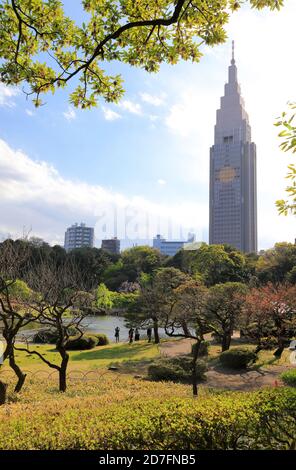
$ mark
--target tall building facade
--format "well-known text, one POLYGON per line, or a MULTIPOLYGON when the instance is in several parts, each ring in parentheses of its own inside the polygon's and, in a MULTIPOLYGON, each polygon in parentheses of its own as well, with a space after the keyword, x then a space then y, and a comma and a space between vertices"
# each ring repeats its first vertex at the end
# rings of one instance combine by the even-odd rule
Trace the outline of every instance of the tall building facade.
POLYGON ((67 252, 77 248, 88 247, 94 247, 94 228, 90 227, 87 227, 85 223, 75 224, 68 228, 65 233, 65 238, 64 247, 67 252))
POLYGON ((237 69, 234 57, 234 44, 233 44, 231 64, 228 73, 228 81, 225 85, 224 95, 221 99, 221 104, 216 116, 215 135, 214 145, 210 148, 210 211, 209 244, 229 244, 244 252, 257 252, 257 198, 256 175, 256 146, 251 139, 251 128, 237 79, 237 69))

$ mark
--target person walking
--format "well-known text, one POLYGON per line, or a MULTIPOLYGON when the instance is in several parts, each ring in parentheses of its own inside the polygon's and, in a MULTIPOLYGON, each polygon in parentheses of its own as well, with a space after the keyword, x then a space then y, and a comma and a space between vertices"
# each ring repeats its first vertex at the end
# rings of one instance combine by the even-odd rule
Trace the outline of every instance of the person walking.
POLYGON ((147 329, 147 336, 149 344, 151 342, 152 334, 152 330, 149 326, 147 329))
POLYGON ((115 328, 115 338, 117 344, 119 341, 120 329, 118 326, 115 328))
POLYGON ((130 328, 129 333, 129 343, 131 344, 133 342, 134 330, 133 328, 130 328))
POLYGON ((140 339, 140 335, 139 330, 137 327, 135 330, 135 341, 139 341, 140 339))

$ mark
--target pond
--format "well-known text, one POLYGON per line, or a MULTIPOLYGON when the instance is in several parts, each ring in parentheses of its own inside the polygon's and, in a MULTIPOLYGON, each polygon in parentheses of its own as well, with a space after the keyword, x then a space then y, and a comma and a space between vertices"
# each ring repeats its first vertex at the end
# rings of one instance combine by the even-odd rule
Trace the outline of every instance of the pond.
MULTIPOLYGON (((128 330, 130 329, 125 326, 125 318, 120 316, 106 315, 100 316, 91 316, 86 318, 83 323, 86 332, 91 334, 94 333, 101 333, 106 334, 110 341, 111 342, 115 342, 115 328, 118 326, 120 329, 120 342, 128 341, 128 330)), ((21 335, 18 336, 26 337, 29 341, 40 328, 40 326, 36 323, 31 323, 26 327, 21 330, 21 335)), ((147 339, 146 329, 140 329, 140 339, 147 339)), ((164 330, 160 328, 159 331, 159 337, 166 337, 164 330)))

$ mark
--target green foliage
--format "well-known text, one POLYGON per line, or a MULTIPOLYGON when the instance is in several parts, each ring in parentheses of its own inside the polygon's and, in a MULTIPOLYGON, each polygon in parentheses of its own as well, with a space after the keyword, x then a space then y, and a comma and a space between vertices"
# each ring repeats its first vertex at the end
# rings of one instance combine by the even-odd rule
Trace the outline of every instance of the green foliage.
POLYGON ((261 283, 265 283, 269 282, 276 283, 281 283, 285 281, 293 282, 294 279, 292 270, 296 268, 296 245, 291 243, 283 242, 281 243, 276 243, 274 247, 265 251, 258 259, 256 267, 256 275, 261 283))
POLYGON ((285 384, 291 386, 296 387, 296 369, 291 369, 293 370, 289 370, 281 374, 281 378, 285 384))
POLYGON ((113 292, 112 295, 113 307, 114 309, 118 309, 122 311, 127 312, 134 309, 135 306, 139 297, 139 293, 137 292, 123 293, 113 292))
POLYGON ((249 276, 246 264, 245 256, 234 248, 224 245, 209 245, 202 243, 201 247, 197 250, 193 251, 181 250, 167 263, 185 272, 198 279, 202 279, 207 286, 211 286, 219 283, 232 282, 241 282, 247 280, 249 276))
MULTIPOLYGON (((198 62, 202 55, 200 48, 202 43, 212 46, 224 42, 227 38, 225 29, 231 10, 238 9, 241 5, 241 1, 227 0, 213 0, 199 3, 197 8, 190 0, 159 0, 155 2, 123 0, 83 0, 82 5, 82 14, 85 20, 81 25, 66 15, 61 0, 0 0, 0 38, 1 80, 8 85, 29 84, 27 94, 32 96, 36 107, 43 105, 40 95, 66 86, 71 79, 76 79, 76 87, 69 98, 75 107, 88 108, 96 105, 99 97, 108 102, 118 102, 124 93, 121 74, 109 74, 107 64, 113 61, 127 64, 131 66, 140 67, 149 72, 158 72, 161 63, 176 64, 180 59, 198 62)), ((260 9, 267 5, 270 9, 280 8, 283 0, 250 0, 250 6, 260 9)))
POLYGON ((11 284, 8 280, 8 284, 10 284, 8 288, 9 294, 13 300, 22 302, 23 301, 27 301, 33 298, 34 293, 24 281, 19 279, 17 279, 11 284))
POLYGON ((228 282, 224 284, 218 284, 210 288, 205 308, 213 331, 220 338, 222 345, 222 349, 223 351, 228 349, 231 341, 231 337, 233 330, 239 326, 240 314, 246 293, 248 292, 248 288, 243 284, 235 282, 228 282))
POLYGON ((237 348, 235 349, 231 349, 223 352, 220 356, 220 360, 223 366, 233 369, 245 369, 249 365, 256 361, 257 357, 255 352, 248 349, 242 348, 237 348))
POLYGON ((118 259, 118 256, 111 255, 103 250, 96 248, 83 247, 73 250, 67 254, 67 258, 76 266, 79 273, 80 279, 81 284, 88 290, 96 288, 99 283, 104 282, 103 277, 104 272, 112 263, 118 259))
MULTIPOLYGON (((151 380, 156 381, 169 381, 190 383, 192 380, 192 357, 184 356, 172 358, 164 358, 160 359, 153 364, 148 368, 148 376, 151 380)), ((207 369, 205 362, 201 360, 197 360, 196 365, 196 375, 198 379, 204 379, 204 375, 207 369)))
POLYGON ((25 407, 18 403, 10 404, 0 408, 0 449, 39 450, 61 449, 78 450, 150 450, 246 450, 250 449, 275 450, 291 450, 295 447, 296 424, 296 390, 292 388, 280 388, 266 389, 249 393, 240 392, 200 393, 199 399, 193 399, 186 396, 182 385, 157 383, 157 388, 153 383, 119 379, 115 381, 113 376, 90 385, 83 382, 81 387, 75 382, 75 389, 71 386, 64 396, 47 394, 47 398, 40 400, 40 384, 33 396, 34 403, 26 402, 25 407), (36 393, 39 398, 36 403, 36 393))
MULTIPOLYGON (((209 352, 209 350, 210 342, 206 341, 202 341, 200 345, 199 346, 198 357, 203 357, 208 356, 209 352)), ((197 347, 197 343, 194 343, 192 346, 192 350, 191 354, 194 355, 197 347)))
POLYGON ((113 293, 107 288, 105 284, 101 283, 98 287, 96 291, 96 306, 100 309, 106 310, 110 310, 113 306, 113 299, 112 295, 113 293))
POLYGON ((104 346, 109 344, 109 340, 107 336, 104 334, 95 334, 91 336, 95 338, 96 338, 97 342, 96 345, 99 346, 104 346))
POLYGON ((34 335, 33 339, 33 343, 36 344, 54 344, 56 343, 58 338, 58 334, 56 330, 48 329, 41 329, 34 335))
POLYGON ((123 266, 122 260, 120 259, 115 263, 108 266, 104 271, 102 277, 102 279, 105 285, 110 289, 115 291, 115 290, 119 289, 122 283, 129 280, 128 277, 127 273, 124 271, 123 266))
POLYGON ((72 351, 81 350, 86 350, 93 349, 98 343, 99 339, 94 335, 87 335, 85 334, 81 337, 75 337, 68 340, 66 346, 66 350, 74 350, 72 351))
MULTIPOLYGON (((284 138, 284 140, 279 147, 285 152, 290 151, 295 154, 296 152, 296 124, 295 126, 296 114, 295 112, 296 108, 296 103, 289 103, 290 113, 283 112, 281 116, 277 121, 275 125, 280 126, 284 129, 279 133, 279 137, 284 138)), ((286 192, 289 200, 280 200, 276 201, 276 205, 278 209, 279 214, 287 215, 289 212, 296 215, 296 168, 295 164, 289 164, 288 167, 288 172, 286 177, 289 181, 289 184, 286 188, 286 192)))
POLYGON ((92 349, 97 346, 104 346, 109 344, 109 340, 107 336, 104 334, 85 334, 81 337, 73 337, 68 340, 66 348, 68 350, 74 350, 72 351, 81 350, 87 350, 92 349))

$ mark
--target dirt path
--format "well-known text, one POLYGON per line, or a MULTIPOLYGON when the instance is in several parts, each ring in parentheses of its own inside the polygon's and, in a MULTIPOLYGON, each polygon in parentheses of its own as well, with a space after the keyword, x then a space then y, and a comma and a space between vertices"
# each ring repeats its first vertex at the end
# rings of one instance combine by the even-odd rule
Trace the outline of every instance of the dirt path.
MULTIPOLYGON (((239 390, 246 391, 268 386, 281 386, 282 382, 279 377, 282 372, 292 367, 288 365, 272 365, 274 366, 260 368, 259 370, 235 371, 217 366, 211 366, 206 374, 207 380, 205 384, 208 387, 230 390, 239 390)), ((165 342, 160 345, 160 352, 163 357, 172 357, 180 355, 189 354, 194 340, 188 339, 183 339, 178 341, 171 341, 165 342)))
POLYGON ((185 339, 187 338, 175 341, 168 341, 161 343, 160 342, 159 349, 162 357, 173 357, 175 356, 189 354, 191 351, 191 347, 192 345, 195 341, 191 339, 185 339))

